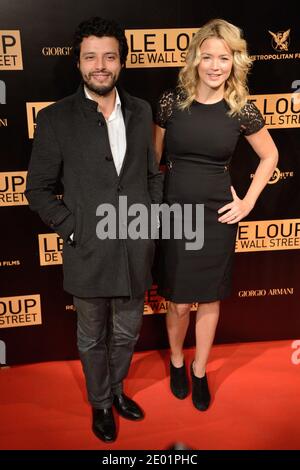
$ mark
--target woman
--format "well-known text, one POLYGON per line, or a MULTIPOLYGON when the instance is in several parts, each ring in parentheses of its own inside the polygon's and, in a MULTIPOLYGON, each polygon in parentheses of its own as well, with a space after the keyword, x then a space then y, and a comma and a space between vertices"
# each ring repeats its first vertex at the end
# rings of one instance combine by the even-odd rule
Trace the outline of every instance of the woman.
POLYGON ((164 92, 159 102, 154 140, 159 160, 165 145, 168 170, 165 189, 165 201, 169 204, 204 204, 204 244, 202 250, 190 251, 186 250, 184 239, 162 240, 161 267, 159 275, 159 293, 170 301, 167 316, 167 327, 171 351, 170 364, 170 387, 176 397, 182 399, 188 395, 188 382, 183 351, 183 344, 188 326, 191 306, 194 302, 198 303, 196 318, 196 352, 191 367, 193 405, 200 411, 206 410, 211 402, 206 373, 206 367, 218 320, 221 300, 230 294, 231 282, 231 268, 238 222, 248 215, 276 167, 278 152, 270 135, 264 126, 264 120, 255 105, 247 102, 248 91, 246 81, 251 62, 247 54, 247 47, 239 28, 221 19, 214 19, 203 26, 194 36, 187 53, 186 64, 179 74, 179 83, 176 90, 164 92), (259 156, 260 161, 251 184, 244 198, 240 199, 231 185, 228 165, 241 133, 259 156))

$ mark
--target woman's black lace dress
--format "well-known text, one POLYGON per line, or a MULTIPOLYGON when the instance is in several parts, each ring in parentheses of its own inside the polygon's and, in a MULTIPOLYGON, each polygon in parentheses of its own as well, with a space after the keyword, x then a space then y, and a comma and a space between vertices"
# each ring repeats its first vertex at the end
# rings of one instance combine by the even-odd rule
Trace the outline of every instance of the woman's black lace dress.
POLYGON ((160 99, 156 119, 158 126, 166 129, 165 144, 168 167, 166 178, 164 201, 169 205, 176 203, 180 205, 184 214, 184 204, 190 204, 193 211, 193 228, 196 229, 195 218, 196 204, 204 204, 204 244, 201 250, 186 250, 186 242, 192 242, 186 238, 162 240, 160 248, 158 281, 159 285, 159 293, 167 299, 177 303, 209 302, 223 299, 231 293, 231 270, 236 238, 237 224, 225 224, 218 222, 218 209, 232 201, 230 176, 228 166, 240 135, 250 135, 264 127, 264 121, 259 111, 253 103, 247 103, 238 116, 230 117, 227 113, 229 108, 225 100, 212 104, 204 104, 194 101, 189 109, 182 111, 177 107, 182 95, 176 91, 166 91, 160 99))

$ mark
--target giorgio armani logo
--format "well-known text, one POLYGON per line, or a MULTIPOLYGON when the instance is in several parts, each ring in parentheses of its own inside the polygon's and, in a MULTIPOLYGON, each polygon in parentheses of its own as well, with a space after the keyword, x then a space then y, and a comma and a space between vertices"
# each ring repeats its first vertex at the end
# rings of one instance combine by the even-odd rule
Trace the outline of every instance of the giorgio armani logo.
POLYGON ((47 56, 67 56, 71 55, 72 51, 72 47, 68 46, 61 46, 63 47, 55 46, 46 46, 42 48, 42 55, 47 56))
POLYGON ((278 288, 260 289, 240 290, 238 293, 238 297, 247 298, 259 297, 272 296, 287 296, 294 295, 294 288, 292 287, 276 287, 278 288))
POLYGON ((269 32, 272 37, 272 46, 274 50, 279 51, 288 51, 288 47, 290 43, 290 29, 287 29, 289 30, 283 32, 281 31, 275 33, 269 30, 268 32, 269 32))

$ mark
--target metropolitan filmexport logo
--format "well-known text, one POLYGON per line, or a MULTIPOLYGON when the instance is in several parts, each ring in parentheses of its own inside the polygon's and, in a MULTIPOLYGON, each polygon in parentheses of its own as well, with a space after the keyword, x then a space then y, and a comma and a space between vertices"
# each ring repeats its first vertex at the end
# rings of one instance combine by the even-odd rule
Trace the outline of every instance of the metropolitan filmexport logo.
POLYGON ((275 33, 269 30, 268 32, 269 32, 272 37, 272 46, 274 50, 279 51, 288 51, 288 47, 290 43, 290 29, 287 29, 289 30, 283 32, 281 31, 275 33))

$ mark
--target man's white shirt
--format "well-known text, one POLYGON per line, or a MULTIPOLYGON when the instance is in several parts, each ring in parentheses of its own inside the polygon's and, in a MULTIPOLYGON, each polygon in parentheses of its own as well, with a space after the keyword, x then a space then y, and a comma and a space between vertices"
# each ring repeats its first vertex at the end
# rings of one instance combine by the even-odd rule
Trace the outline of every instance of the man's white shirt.
MULTIPOLYGON (((114 109, 109 117, 106 121, 108 132, 110 146, 116 170, 119 176, 121 170, 126 151, 126 132, 124 120, 121 108, 121 101, 117 90, 115 87, 116 96, 114 109)), ((84 87, 85 94, 88 99, 92 99, 86 87, 84 87)))

